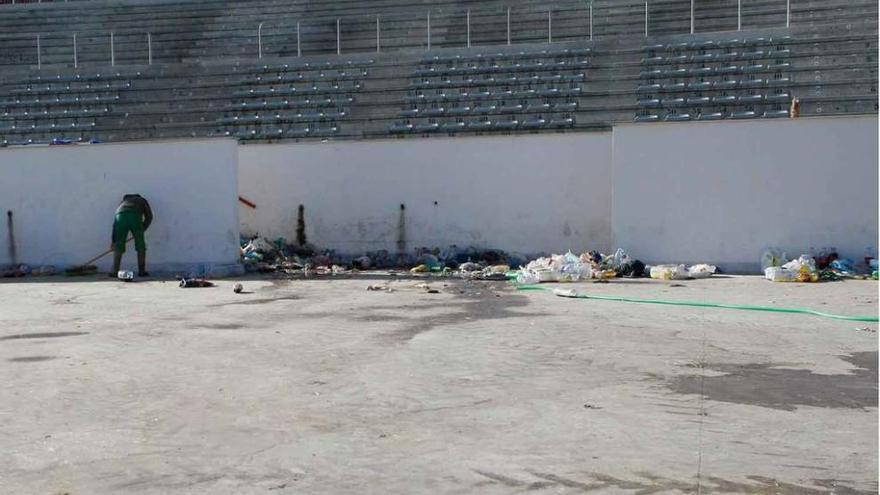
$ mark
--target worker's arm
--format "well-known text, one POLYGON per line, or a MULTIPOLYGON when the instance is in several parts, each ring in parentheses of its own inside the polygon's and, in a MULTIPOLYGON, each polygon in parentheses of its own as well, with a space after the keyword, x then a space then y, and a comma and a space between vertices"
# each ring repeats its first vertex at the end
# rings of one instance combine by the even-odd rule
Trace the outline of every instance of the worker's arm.
POLYGON ((153 219, 153 214, 149 202, 145 199, 143 199, 144 209, 143 216, 144 214, 144 230, 148 229, 151 224, 153 219))

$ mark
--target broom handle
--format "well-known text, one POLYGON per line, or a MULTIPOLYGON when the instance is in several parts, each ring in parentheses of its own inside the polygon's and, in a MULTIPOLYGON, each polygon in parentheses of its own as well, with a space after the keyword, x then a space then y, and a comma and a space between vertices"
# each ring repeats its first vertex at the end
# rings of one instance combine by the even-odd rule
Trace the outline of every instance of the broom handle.
MULTIPOLYGON (((82 264, 82 266, 90 265, 96 261, 111 253, 116 248, 111 248, 106 251, 96 256, 90 260, 82 264)), ((126 240, 126 244, 132 241, 134 237, 129 237, 127 241, 126 240)))

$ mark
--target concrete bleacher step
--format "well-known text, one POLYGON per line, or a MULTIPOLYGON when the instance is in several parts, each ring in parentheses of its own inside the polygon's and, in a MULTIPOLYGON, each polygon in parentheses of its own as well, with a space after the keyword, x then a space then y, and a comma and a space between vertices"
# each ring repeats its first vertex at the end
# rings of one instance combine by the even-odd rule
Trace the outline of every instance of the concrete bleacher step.
MULTIPOLYGON (((649 37, 644 37, 644 2, 625 0, 596 0, 593 5, 593 43, 589 43, 589 8, 581 2, 542 4, 520 0, 511 3, 462 1, 417 2, 336 0, 305 5, 271 0, 250 1, 247 7, 225 0, 165 2, 91 0, 52 8, 28 5, 0 18, 0 26, 7 30, 0 40, 0 140, 51 139, 53 134, 114 140, 235 134, 245 141, 297 139, 356 139, 372 137, 587 131, 643 116, 649 121, 725 118, 781 118, 787 110, 786 97, 802 98, 802 115, 877 113, 876 3, 809 0, 793 4, 791 28, 785 29, 785 3, 777 0, 750 1, 743 7, 742 32, 737 32, 735 1, 701 1, 694 17, 696 35, 690 35, 690 1, 658 0, 649 3, 649 37), (789 54, 782 59, 739 64, 733 74, 746 86, 765 79, 784 80, 784 84, 686 91, 699 77, 664 80, 657 94, 641 94, 643 45, 785 36, 789 54), (480 86, 481 78, 459 78, 437 89, 416 86, 429 54, 488 57, 496 53, 591 47, 583 79, 561 86, 562 77, 576 71, 545 69, 523 71, 537 80, 480 86), (340 63, 365 61, 367 74, 343 82, 357 81, 358 86, 337 86, 316 75, 324 69, 302 70, 302 79, 286 79, 294 70, 269 70, 258 80, 254 68, 261 64, 340 63), (108 74, 131 69, 129 86, 104 96, 98 88, 53 86, 41 91, 32 81, 37 75, 108 74), (433 97, 446 91, 455 98, 421 103, 406 99, 416 93, 433 97), (507 47, 506 6, 512 7, 511 31, 513 46, 507 47), (36 70, 35 32, 41 33, 41 70, 36 70), (375 15, 381 18, 380 53, 375 53, 375 15), (454 95, 487 92, 478 105, 454 95), (263 60, 258 61, 257 24, 265 22, 262 32, 263 60), (110 67, 109 28, 114 30, 115 67, 110 67), (466 9, 471 8, 471 48, 467 48, 466 9), (41 101, 21 100, 29 83, 41 101), (73 69, 72 31, 77 30, 77 69, 73 69), (431 52, 427 52, 427 11, 431 9, 431 52), (337 55, 336 18, 340 18, 342 55, 337 55), (147 65, 147 31, 151 33, 153 65, 147 65), (299 19, 303 28, 298 51, 295 24, 299 19), (553 91, 576 87, 579 92, 568 95, 553 91), (548 27, 548 9, 552 11, 552 44, 548 27), (782 63, 769 71, 759 66, 782 63), (92 95, 111 99, 90 102, 92 95)), ((704 64, 688 61, 683 67, 698 68, 704 64)), ((447 61, 439 66, 456 67, 462 64, 447 61)))

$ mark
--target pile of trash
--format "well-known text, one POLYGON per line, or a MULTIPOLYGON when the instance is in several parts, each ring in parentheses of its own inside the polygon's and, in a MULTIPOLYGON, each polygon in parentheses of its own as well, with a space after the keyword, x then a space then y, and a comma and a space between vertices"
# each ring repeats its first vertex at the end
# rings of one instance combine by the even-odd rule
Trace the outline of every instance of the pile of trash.
POLYGON ((765 279, 776 282, 804 282, 835 281, 845 279, 865 279, 869 278, 878 279, 878 266, 877 259, 871 256, 866 256, 863 263, 857 264, 850 259, 840 258, 835 249, 825 249, 811 255, 803 254, 790 261, 786 253, 776 248, 767 249, 762 255, 761 264, 765 279))
POLYGON ((665 265, 647 266, 641 261, 630 256, 622 249, 618 248, 613 254, 607 255, 594 250, 577 256, 570 251, 563 255, 556 254, 534 260, 521 268, 516 281, 522 284, 531 284, 547 282, 574 282, 592 279, 605 279, 618 277, 637 278, 648 276, 655 279, 672 280, 702 278, 710 277, 717 269, 714 265, 700 264, 689 267, 682 265, 665 265))
POLYGON ((26 264, 18 264, 4 267, 0 267, 0 278, 15 278, 24 277, 29 275, 34 276, 51 276, 56 274, 56 268, 52 265, 44 265, 39 267, 33 268, 26 264))
POLYGON ((243 238, 241 240, 241 259, 247 272, 277 272, 313 274, 342 274, 371 269, 408 269, 413 274, 431 274, 447 276, 460 276, 464 278, 492 280, 506 280, 510 275, 510 266, 519 266, 527 261, 524 256, 496 249, 460 248, 454 245, 444 249, 420 247, 409 253, 393 254, 386 250, 371 251, 360 255, 340 255, 332 250, 320 250, 310 245, 301 246, 287 243, 284 238, 271 240, 260 237, 243 238))

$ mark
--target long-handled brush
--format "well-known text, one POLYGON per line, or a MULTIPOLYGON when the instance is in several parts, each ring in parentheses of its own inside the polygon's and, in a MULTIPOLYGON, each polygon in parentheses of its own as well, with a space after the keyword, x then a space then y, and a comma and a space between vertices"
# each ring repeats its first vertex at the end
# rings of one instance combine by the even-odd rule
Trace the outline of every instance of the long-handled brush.
MULTIPOLYGON (((83 276, 97 273, 98 267, 92 264, 114 251, 113 246, 110 249, 96 256, 83 264, 72 267, 65 270, 65 275, 70 276, 83 276)), ((126 242, 126 244, 132 241, 134 237, 130 237, 126 242)))

